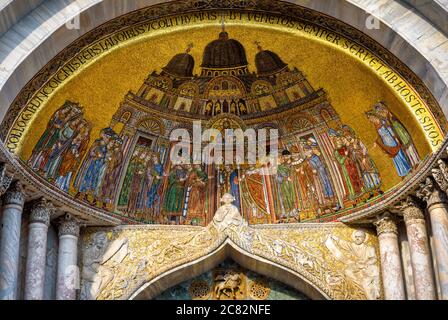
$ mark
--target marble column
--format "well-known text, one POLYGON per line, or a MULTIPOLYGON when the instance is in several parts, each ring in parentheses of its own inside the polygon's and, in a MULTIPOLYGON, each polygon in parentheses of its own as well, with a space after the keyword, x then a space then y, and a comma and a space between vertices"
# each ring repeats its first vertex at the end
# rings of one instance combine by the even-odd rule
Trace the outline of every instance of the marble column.
POLYGON ((418 203, 413 197, 410 196, 402 203, 401 208, 405 222, 410 250, 411 262, 414 278, 414 282, 416 298, 418 300, 432 300, 436 299, 436 291, 433 277, 433 273, 431 261, 429 243, 424 216, 423 212, 418 203))
POLYGON ((56 300, 76 300, 76 291, 79 287, 79 271, 77 263, 77 254, 78 240, 80 228, 79 224, 73 217, 66 215, 59 224, 59 239, 58 262, 56 293, 56 300))
POLYGON ((385 296, 385 300, 405 300, 406 298, 400 252, 399 248, 397 227, 396 222, 390 213, 385 213, 374 223, 376 227, 378 236, 381 261, 382 277, 385 296))
POLYGON ((2 226, 0 244, 0 300, 15 300, 17 296, 18 271, 19 267, 19 253, 20 241, 21 223, 24 201, 24 195, 21 183, 18 181, 14 181, 3 197, 2 217, 1 222, 2 226))
POLYGON ((46 258, 47 235, 50 222, 51 206, 52 204, 43 199, 41 199, 34 203, 31 209, 29 225, 28 245, 26 266, 25 285, 25 291, 24 296, 25 300, 43 300, 45 278, 46 258))
POLYGON ((440 288, 441 300, 448 300, 448 201, 446 193, 440 189, 439 185, 431 178, 427 178, 424 184, 421 184, 421 187, 417 194, 421 199, 425 201, 427 205, 427 210, 430 217, 433 239, 433 243, 436 261, 438 277, 440 288))

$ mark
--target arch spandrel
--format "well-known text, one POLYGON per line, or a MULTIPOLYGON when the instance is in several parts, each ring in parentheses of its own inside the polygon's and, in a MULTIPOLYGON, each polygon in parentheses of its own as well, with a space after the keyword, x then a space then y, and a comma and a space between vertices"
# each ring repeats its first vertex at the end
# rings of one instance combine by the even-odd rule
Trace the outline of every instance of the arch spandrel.
POLYGON ((356 250, 353 235, 357 230, 339 223, 329 224, 304 224, 293 227, 251 227, 241 218, 240 223, 231 225, 218 223, 214 221, 206 227, 168 226, 151 226, 119 227, 112 229, 90 229, 84 234, 82 243, 84 255, 82 275, 93 265, 89 263, 96 253, 91 248, 97 234, 104 234, 107 238, 100 250, 103 263, 96 274, 96 278, 82 279, 81 299, 134 299, 153 298, 167 288, 207 271, 215 266, 225 258, 230 257, 243 266, 249 269, 288 283, 297 289, 302 290, 314 299, 378 299, 382 297, 376 237, 368 235, 364 242, 356 250), (102 289, 94 291, 93 297, 87 292, 93 287, 102 289), (354 275, 349 263, 356 266, 358 274, 354 275), (119 250, 120 243, 126 243, 126 251, 119 250), (370 253, 370 261, 366 264, 366 258, 370 253))

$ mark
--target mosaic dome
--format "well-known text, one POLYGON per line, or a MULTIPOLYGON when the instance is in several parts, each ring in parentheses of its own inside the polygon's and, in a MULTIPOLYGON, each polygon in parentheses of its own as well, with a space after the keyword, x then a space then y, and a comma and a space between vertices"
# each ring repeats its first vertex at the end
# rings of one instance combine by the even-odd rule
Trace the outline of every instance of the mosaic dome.
POLYGON ((232 68, 245 66, 249 65, 248 64, 245 50, 242 44, 236 40, 230 39, 227 32, 224 31, 219 34, 219 38, 209 43, 206 47, 204 51, 203 57, 203 61, 201 67, 206 68, 232 68))
POLYGON ((182 77, 192 77, 193 75, 194 64, 195 64, 193 57, 187 53, 181 53, 175 55, 163 69, 167 73, 173 76, 182 77))
POLYGON ((257 54, 255 58, 255 62, 258 74, 261 76, 268 75, 275 73, 282 70, 287 66, 277 54, 271 51, 267 50, 261 50, 257 54))

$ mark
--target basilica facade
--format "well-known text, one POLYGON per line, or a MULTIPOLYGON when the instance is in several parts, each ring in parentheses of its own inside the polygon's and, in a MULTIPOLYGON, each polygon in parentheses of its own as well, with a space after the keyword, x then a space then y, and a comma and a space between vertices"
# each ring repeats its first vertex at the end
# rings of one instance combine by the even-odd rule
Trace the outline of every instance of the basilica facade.
MULTIPOLYGON (((395 36, 394 29, 387 28, 380 14, 367 14, 356 6, 350 7, 354 16, 365 17, 363 26, 329 13, 338 8, 319 9, 316 1, 301 5, 278 1, 219 2, 176 1, 129 8, 114 17, 113 4, 99 3, 104 16, 93 26, 86 20, 90 10, 79 5, 79 14, 60 27, 73 34, 70 43, 57 43, 59 50, 41 53, 37 47, 51 44, 41 42, 29 56, 46 64, 27 61, 15 66, 8 58, 18 53, 8 46, 0 51, 0 77, 1 95, 0 191, 2 195, 0 254, 0 299, 116 300, 133 299, 260 300, 296 299, 381 300, 443 300, 448 298, 448 200, 446 92, 442 62, 448 58, 448 49, 429 53, 433 75, 428 75, 408 60, 407 55, 383 39, 395 36)), ((433 37, 448 38, 438 18, 420 12, 411 17, 434 28, 433 37)), ((0 29, 0 42, 6 43, 23 22, 5 20, 5 30, 0 29)), ((53 7, 46 0, 34 8, 14 7, 15 0, 6 9, 26 15, 53 7)), ((382 9, 397 10, 396 1, 390 0, 382 9)))

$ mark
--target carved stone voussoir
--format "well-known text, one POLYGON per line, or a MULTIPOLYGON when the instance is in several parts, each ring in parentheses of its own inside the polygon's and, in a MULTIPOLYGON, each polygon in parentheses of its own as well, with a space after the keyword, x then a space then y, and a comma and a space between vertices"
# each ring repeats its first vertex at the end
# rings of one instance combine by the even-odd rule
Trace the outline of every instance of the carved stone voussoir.
POLYGON ((442 191, 438 183, 435 182, 433 178, 428 177, 424 182, 420 184, 420 187, 416 194, 420 199, 426 202, 428 207, 429 207, 435 204, 444 203, 448 203, 447 194, 443 191, 442 191))
POLYGON ((381 234, 392 233, 399 235, 398 234, 397 226, 396 221, 389 212, 384 214, 378 217, 378 219, 374 224, 376 227, 377 231, 377 235, 380 236, 381 234))
POLYGON ((42 198, 33 203, 32 206, 30 214, 30 223, 42 223, 48 226, 50 224, 50 220, 51 214, 54 209, 52 203, 42 198))
POLYGON ((13 182, 12 183, 9 188, 6 192, 3 197, 3 204, 6 205, 12 205, 10 204, 16 205, 23 206, 25 197, 22 185, 20 181, 17 180, 13 182))
POLYGON ((59 227, 59 236, 70 235, 77 237, 79 237, 80 228, 80 224, 79 223, 76 219, 71 216, 67 214, 60 220, 59 227))

